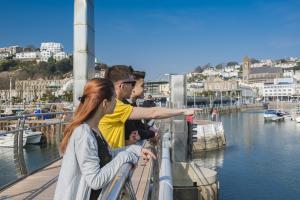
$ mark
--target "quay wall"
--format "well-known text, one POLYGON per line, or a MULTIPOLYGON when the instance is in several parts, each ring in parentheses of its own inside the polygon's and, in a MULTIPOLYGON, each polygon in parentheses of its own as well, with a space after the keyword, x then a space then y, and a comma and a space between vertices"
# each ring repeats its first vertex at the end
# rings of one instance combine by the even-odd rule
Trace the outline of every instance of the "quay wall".
MULTIPOLYGON (((227 113, 237 112, 246 110, 257 109, 262 109, 264 108, 262 104, 258 103, 260 104, 252 104, 238 105, 218 107, 215 107, 213 108, 217 109, 218 113, 222 114, 227 113)), ((196 110, 197 115, 198 114, 208 114, 210 113, 212 108, 208 107, 204 107, 206 108, 202 108, 198 110, 196 110)))
POLYGON ((300 103, 294 102, 279 102, 273 101, 275 102, 269 102, 268 108, 269 107, 271 109, 278 109, 285 110, 296 109, 298 106, 298 108, 300 107, 300 103))

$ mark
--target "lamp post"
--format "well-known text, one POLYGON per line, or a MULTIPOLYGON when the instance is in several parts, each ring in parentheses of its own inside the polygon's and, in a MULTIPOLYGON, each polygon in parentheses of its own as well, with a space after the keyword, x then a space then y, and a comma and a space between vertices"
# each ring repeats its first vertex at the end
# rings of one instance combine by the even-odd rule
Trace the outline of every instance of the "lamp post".
POLYGON ((222 94, 222 90, 220 91, 221 95, 220 98, 221 96, 221 107, 223 107, 222 94))
POLYGON ((194 109, 196 107, 195 96, 195 90, 194 93, 194 109))

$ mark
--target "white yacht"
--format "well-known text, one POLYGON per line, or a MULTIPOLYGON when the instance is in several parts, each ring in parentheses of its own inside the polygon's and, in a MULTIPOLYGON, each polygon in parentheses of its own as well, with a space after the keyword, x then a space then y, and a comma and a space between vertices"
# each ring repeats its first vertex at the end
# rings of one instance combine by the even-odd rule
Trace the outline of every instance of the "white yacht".
MULTIPOLYGON (((35 144, 40 143, 42 134, 42 132, 38 131, 33 131, 31 130, 29 125, 27 124, 25 124, 24 127, 23 137, 26 137, 27 139, 27 144, 35 144)), ((8 126, 10 130, 14 130, 18 127, 17 126, 15 123, 14 125, 10 125, 8 126)))
MULTIPOLYGON (((11 133, 7 133, 6 135, 6 131, 1 131, 0 134, 0 147, 14 147, 14 134, 11 133)), ((27 142, 27 137, 23 137, 23 146, 25 146, 27 142)))

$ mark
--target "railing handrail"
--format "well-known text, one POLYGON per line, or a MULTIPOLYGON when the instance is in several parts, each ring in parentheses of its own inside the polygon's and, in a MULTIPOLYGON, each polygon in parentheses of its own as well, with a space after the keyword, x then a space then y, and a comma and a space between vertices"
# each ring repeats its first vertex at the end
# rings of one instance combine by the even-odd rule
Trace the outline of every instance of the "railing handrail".
POLYGON ((68 111, 64 112, 56 112, 40 113, 26 114, 16 115, 12 116, 0 117, 0 121, 7 120, 21 119, 31 117, 37 116, 52 115, 67 114, 74 113, 71 111, 68 111))
POLYGON ((28 130, 39 128, 50 126, 55 125, 62 124, 66 124, 69 122, 63 121, 59 121, 55 123, 49 123, 36 126, 32 126, 27 128, 16 128, 15 130, 7 131, 6 131, 2 133, 0 133, 0 135, 11 134, 15 134, 19 132, 19 131, 28 130))
POLYGON ((159 200, 172 200, 173 198, 173 188, 172 173, 170 155, 170 142, 171 134, 172 133, 168 132, 163 135, 162 144, 162 151, 161 164, 159 172, 159 200))
POLYGON ((117 200, 122 190, 129 175, 133 168, 133 165, 130 163, 124 163, 118 171, 116 175, 112 181, 111 181, 103 192, 102 197, 101 195, 101 200, 117 200))

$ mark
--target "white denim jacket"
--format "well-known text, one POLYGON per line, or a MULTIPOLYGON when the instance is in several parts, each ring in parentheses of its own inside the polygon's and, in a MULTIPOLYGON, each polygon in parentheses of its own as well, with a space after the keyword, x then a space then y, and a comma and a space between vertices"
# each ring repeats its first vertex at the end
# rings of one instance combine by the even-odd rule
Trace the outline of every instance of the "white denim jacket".
POLYGON ((89 200, 91 189, 98 190, 96 189, 104 188, 114 177, 119 169, 124 163, 129 162, 136 164, 141 152, 141 147, 137 145, 132 145, 128 147, 111 151, 113 158, 111 162, 107 163, 104 167, 100 168, 100 160, 98 156, 98 148, 96 139, 92 131, 88 125, 84 123, 76 128, 71 136, 64 155, 55 193, 54 200, 89 200))

